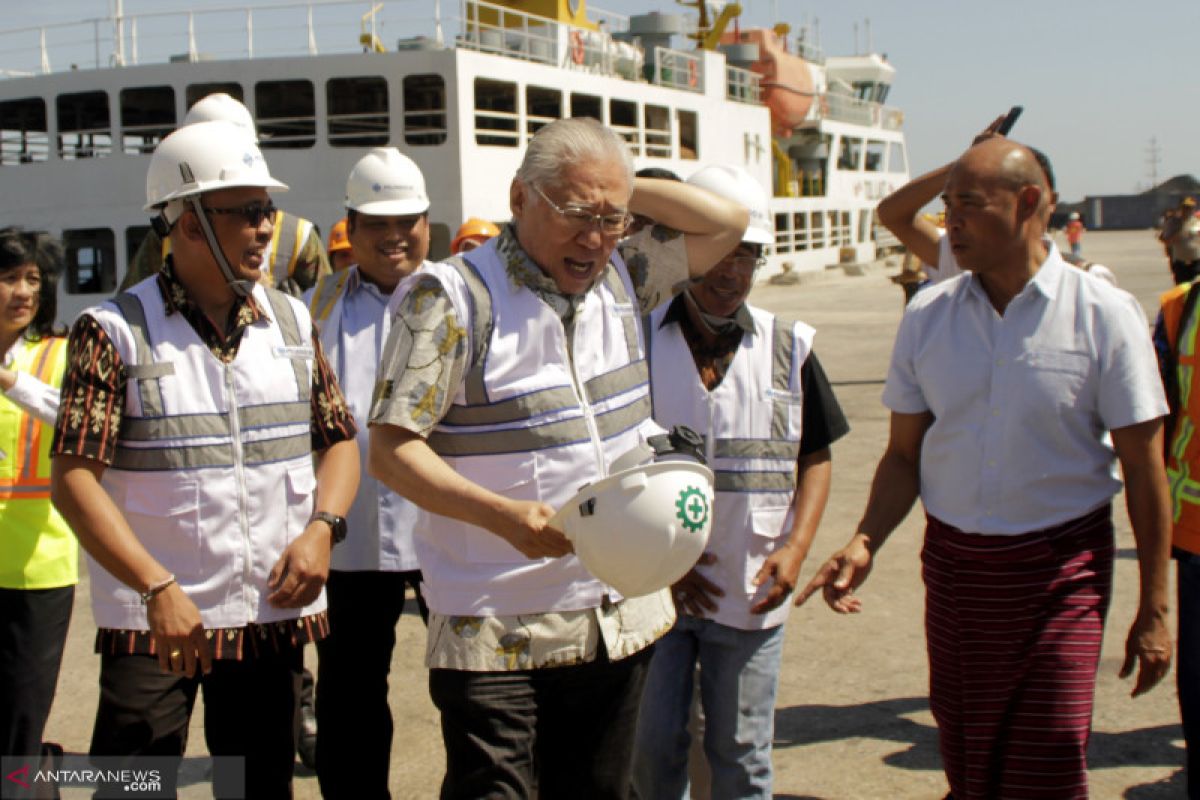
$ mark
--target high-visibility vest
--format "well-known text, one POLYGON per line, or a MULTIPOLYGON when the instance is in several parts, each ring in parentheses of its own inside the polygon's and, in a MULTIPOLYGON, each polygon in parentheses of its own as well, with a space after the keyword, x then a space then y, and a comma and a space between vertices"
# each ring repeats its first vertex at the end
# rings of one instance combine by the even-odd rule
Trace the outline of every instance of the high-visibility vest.
POLYGON ((1167 455, 1167 470, 1172 504, 1173 526, 1173 546, 1200 555, 1200 439, 1197 435, 1197 427, 1200 423, 1200 372, 1198 368, 1197 335, 1200 330, 1200 315, 1194 311, 1183 318, 1191 284, 1181 284, 1162 295, 1163 320, 1173 356, 1177 406, 1173 432, 1167 455))
MULTIPOLYGON (((0 587, 16 589, 56 588, 76 584, 78 577, 78 546, 72 531, 50 501, 50 449, 53 430, 0 394, 0 534, 4 537, 0 550, 0 587)), ((66 364, 66 338, 48 337, 36 342, 21 340, 15 351, 14 371, 26 373, 51 386, 61 386, 66 364)))
MULTIPOLYGON (((455 471, 483 487, 516 500, 539 500, 559 509, 583 484, 605 477, 612 461, 661 429, 651 421, 648 377, 631 282, 620 256, 615 254, 598 285, 588 292, 575 313, 575 359, 567 358, 568 341, 558 315, 529 288, 513 284, 493 240, 465 256, 427 266, 396 291, 437 279, 450 297, 471 345, 471 362, 450 408, 426 441, 455 471)), ((600 606, 605 595, 617 600, 621 595, 589 574, 574 555, 553 559, 528 559, 496 534, 448 517, 426 513, 417 529, 415 542, 425 581, 425 595, 432 610, 451 615, 499 615, 586 609, 600 606)))
POLYGON ((722 381, 710 392, 701 380, 691 352, 679 324, 661 324, 671 304, 664 304, 653 312, 646 325, 655 421, 666 428, 685 424, 705 437, 705 457, 715 476, 712 533, 706 551, 716 556, 716 563, 696 568, 725 591, 716 611, 706 614, 707 619, 741 630, 764 629, 785 623, 790 603, 784 603, 766 614, 752 615, 749 608, 766 596, 771 584, 757 587, 751 583, 768 556, 788 538, 793 522, 792 508, 802 427, 802 394, 799 369, 810 353, 815 331, 805 323, 780 321, 767 311, 748 306, 755 332, 745 333, 722 381))

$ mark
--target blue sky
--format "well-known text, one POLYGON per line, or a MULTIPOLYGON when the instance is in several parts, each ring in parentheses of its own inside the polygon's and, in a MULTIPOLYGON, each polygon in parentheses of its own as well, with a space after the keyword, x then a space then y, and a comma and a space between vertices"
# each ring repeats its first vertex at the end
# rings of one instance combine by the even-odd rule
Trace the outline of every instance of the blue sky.
MULTIPOLYGON (((1150 139, 1158 140, 1158 180, 1184 173, 1200 176, 1200 80, 1191 66, 1200 50, 1200 3, 1195 0, 1160 0, 1143 6, 1124 0, 1008 0, 1002 4, 972 0, 835 0, 819 3, 802 0, 741 0, 744 24, 770 25, 778 16, 796 28, 806 19, 819 21, 821 43, 829 54, 851 54, 855 49, 854 23, 859 23, 859 49, 865 48, 864 20, 869 19, 874 49, 886 53, 898 72, 889 102, 903 109, 913 174, 944 164, 968 145, 975 132, 1014 103, 1026 107, 1012 137, 1042 147, 1053 159, 1063 199, 1138 191, 1150 185, 1150 139)), ((110 0, 56 0, 39 5, 24 4, 21 15, 6 15, 3 29, 106 16, 110 0)), ((232 0, 206 4, 195 0, 125 0, 126 14, 238 5, 232 0)), ((682 10, 666 0, 594 0, 591 5, 626 14, 656 9, 666 12, 682 10)), ((432 6, 434 0, 391 1, 387 8, 412 8, 411 14, 432 6)), ((443 0, 444 13, 457 6, 456 0, 443 0)), ((356 5, 344 13, 356 26, 356 5)))

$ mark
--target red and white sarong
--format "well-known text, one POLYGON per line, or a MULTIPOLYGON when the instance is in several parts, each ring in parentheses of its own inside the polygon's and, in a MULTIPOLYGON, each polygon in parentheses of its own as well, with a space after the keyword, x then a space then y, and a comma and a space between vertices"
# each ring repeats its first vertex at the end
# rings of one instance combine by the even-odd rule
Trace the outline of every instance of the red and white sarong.
POLYGON ((1090 731, 1095 679, 1110 594, 1114 541, 1110 504, 1083 517, 1047 530, 1013 536, 969 534, 929 517, 922 559, 926 591, 926 630, 930 669, 930 706, 938 726, 943 765, 955 800, 994 798, 1043 798, 1057 800, 1087 797, 1086 750, 1090 731))

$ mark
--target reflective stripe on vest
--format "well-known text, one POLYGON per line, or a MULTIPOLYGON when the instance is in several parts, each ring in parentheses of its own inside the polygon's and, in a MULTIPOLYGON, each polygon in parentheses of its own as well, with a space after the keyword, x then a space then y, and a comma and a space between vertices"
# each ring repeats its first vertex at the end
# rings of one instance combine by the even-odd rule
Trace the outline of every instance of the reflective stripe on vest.
MULTIPOLYGON (((298 322, 285 293, 270 287, 264 287, 267 298, 276 322, 279 326, 286 346, 291 347, 300 347, 304 341, 300 334, 298 322)), ((292 359, 291 363, 296 379, 299 396, 304 403, 311 399, 311 383, 306 365, 299 359, 292 359)))
MULTIPOLYGON (((49 457, 42 459, 43 450, 48 457, 48 442, 42 436, 50 436, 53 431, 32 415, 22 411, 19 417, 15 452, 9 455, 7 460, 18 467, 16 473, 0 475, 0 499, 15 497, 22 499, 49 499, 50 471, 49 457)), ((56 377, 65 367, 66 339, 62 337, 48 337, 36 343, 22 343, 23 348, 13 365, 14 370, 26 372, 41 382, 52 386, 57 383, 56 377)))
POLYGON ((273 286, 278 286, 292 275, 302 244, 299 240, 301 232, 301 220, 296 216, 280 211, 275 215, 272 238, 272 257, 270 268, 273 286))
MULTIPOLYGON (((1194 463, 1198 456, 1193 445, 1195 426, 1193 415, 1192 397, 1196 375, 1195 369, 1197 336, 1200 325, 1200 314, 1192 313, 1187 320, 1185 329, 1176 333, 1176 375, 1180 404, 1180 411, 1168 455, 1167 473, 1169 481, 1173 522, 1179 523, 1184 515, 1184 505, 1200 506, 1200 483, 1192 478, 1194 463)), ((1181 306, 1187 295, 1183 292, 1175 296, 1174 301, 1181 306)), ((1164 308, 1164 318, 1170 317, 1168 309, 1164 308)), ((1173 317, 1177 322, 1180 316, 1177 312, 1173 317)))
MULTIPOLYGON (((472 348, 471 363, 464 377, 465 405, 453 405, 441 421, 442 428, 431 433, 426 441, 435 452, 448 456, 488 455, 539 450, 587 441, 590 437, 586 420, 580 416, 536 425, 536 417, 578 408, 580 403, 572 387, 552 387, 492 403, 488 403, 484 374, 488 349, 492 334, 492 299, 486 283, 470 259, 459 256, 443 262, 455 269, 463 279, 471 306, 472 348), (454 432, 445 428, 508 424, 529 420, 525 427, 500 430, 454 432)), ((586 381, 583 388, 590 402, 612 398, 649 384, 648 365, 640 358, 636 317, 632 313, 622 314, 625 343, 630 362, 586 381)), ((651 402, 648 394, 627 404, 596 414, 594 418, 600 438, 610 438, 635 426, 650 416, 651 402)), ((608 264, 603 280, 617 305, 632 308, 624 283, 615 267, 608 264)))
POLYGON ((794 358, 794 339, 792 333, 792 324, 776 318, 772 332, 773 340, 771 344, 773 356, 772 385, 776 393, 774 412, 771 430, 772 438, 782 440, 788 435, 788 416, 787 399, 791 396, 790 383, 794 358))
MULTIPOLYGON (((233 435, 228 413, 214 413, 152 418, 128 417, 123 420, 119 437, 126 441, 147 441, 233 435)), ((295 402, 252 406, 239 409, 240 430, 248 430, 270 426, 297 424, 308 424, 311 420, 311 407, 309 402, 295 402)))
MULTIPOLYGON (((236 466, 232 443, 226 443, 185 447, 155 448, 133 448, 117 443, 112 468, 130 471, 165 471, 228 467, 236 466)), ((248 466, 266 464, 305 456, 311 452, 311 434, 306 433, 287 437, 241 443, 242 463, 248 466)))
POLYGON ((769 471, 751 471, 715 470, 714 489, 719 492, 791 492, 795 487, 795 480, 793 472, 769 471))
POLYGON ((333 273, 320 275, 309 304, 309 309, 314 321, 319 325, 328 319, 340 296, 352 272, 347 269, 333 273))

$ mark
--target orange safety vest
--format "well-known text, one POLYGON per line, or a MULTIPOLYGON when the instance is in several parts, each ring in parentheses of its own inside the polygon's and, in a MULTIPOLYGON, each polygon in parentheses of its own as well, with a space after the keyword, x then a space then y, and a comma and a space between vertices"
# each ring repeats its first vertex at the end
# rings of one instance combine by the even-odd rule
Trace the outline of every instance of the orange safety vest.
POLYGON ((1167 470, 1172 504, 1173 526, 1172 545, 1189 552, 1200 554, 1200 437, 1196 434, 1200 421, 1200 353, 1197 349, 1197 335, 1200 330, 1200 315, 1194 310, 1183 320, 1184 312, 1191 284, 1185 283, 1172 288, 1161 296, 1164 326, 1173 356, 1177 406, 1174 410, 1174 429, 1167 452, 1167 470))
MULTIPOLYGON (((0 549, 0 587, 20 589, 56 588, 76 583, 78 551, 76 540, 69 527, 50 501, 50 452, 52 429, 0 394, 0 530, 4 531, 5 543, 0 549)), ((48 337, 35 343, 22 339, 17 346, 13 366, 14 371, 26 373, 51 386, 61 386, 67 359, 66 338, 48 337)))

